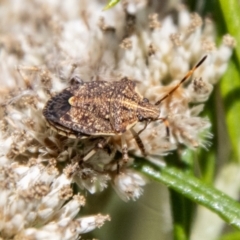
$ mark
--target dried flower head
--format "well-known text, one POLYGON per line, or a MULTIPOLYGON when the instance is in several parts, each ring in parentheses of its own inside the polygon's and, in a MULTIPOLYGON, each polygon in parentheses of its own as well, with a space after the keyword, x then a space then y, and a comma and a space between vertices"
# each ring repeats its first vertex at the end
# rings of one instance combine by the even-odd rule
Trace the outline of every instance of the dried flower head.
POLYGON ((54 239, 77 239, 80 234, 90 231, 96 227, 100 227, 105 221, 110 219, 109 216, 98 215, 79 218, 77 215, 81 207, 85 205, 85 198, 80 195, 74 195, 71 187, 72 179, 65 174, 59 174, 59 171, 52 165, 46 167, 36 160, 31 158, 28 165, 21 165, 14 163, 7 166, 2 166, 0 170, 1 186, 0 185, 1 197, 0 213, 1 217, 1 236, 7 239, 14 237, 14 239, 45 239, 51 237, 54 239), (33 226, 38 226, 37 228, 33 226))
MULTIPOLYGON (((120 164, 121 172, 117 173, 117 162, 122 160, 121 138, 117 136, 110 137, 107 144, 100 148, 86 161, 81 161, 96 145, 97 139, 71 139, 59 134, 48 127, 42 113, 46 101, 71 84, 71 79, 116 81, 124 77, 138 81, 137 90, 152 103, 156 102, 173 88, 192 66, 204 55, 208 55, 207 60, 195 73, 192 80, 181 86, 170 96, 163 101, 159 108, 160 116, 168 119, 170 135, 167 139, 165 125, 160 122, 151 122, 140 135, 149 158, 156 156, 163 156, 177 148, 180 143, 192 148, 206 145, 206 137, 211 136, 208 131, 210 124, 207 119, 199 115, 215 84, 225 71, 235 43, 234 39, 228 35, 224 36, 222 44, 217 47, 214 41, 214 24, 209 20, 202 19, 197 13, 192 14, 183 6, 173 6, 167 1, 125 1, 109 11, 102 12, 102 1, 83 1, 71 0, 66 2, 52 1, 26 0, 24 6, 21 2, 3 1, 3 5, 0 44, 1 42, 1 76, 0 141, 1 147, 0 151, 1 203, 0 209, 2 237, 20 239, 66 239, 77 239, 80 234, 101 226, 110 217, 99 215, 80 218, 76 215, 84 203, 83 196, 73 194, 72 182, 92 193, 103 190, 111 182, 123 200, 136 199, 142 194, 142 186, 146 184, 146 179, 130 167, 134 159, 129 159, 128 164, 120 164)), ((125 137, 129 154, 137 156, 142 155, 131 133, 125 132, 125 137)), ((139 132, 145 125, 141 123, 134 125, 134 131, 139 132)))

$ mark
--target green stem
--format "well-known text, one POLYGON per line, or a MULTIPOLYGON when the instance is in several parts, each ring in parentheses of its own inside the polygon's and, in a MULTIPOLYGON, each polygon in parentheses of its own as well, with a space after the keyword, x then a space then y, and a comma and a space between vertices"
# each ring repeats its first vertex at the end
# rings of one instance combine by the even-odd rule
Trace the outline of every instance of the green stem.
POLYGON ((188 174, 174 167, 165 167, 160 169, 153 166, 147 165, 142 164, 144 163, 140 163, 137 167, 142 173, 156 181, 166 184, 169 188, 173 189, 177 192, 197 203, 203 205, 217 214, 229 224, 240 230, 240 205, 236 201, 232 199, 222 192, 206 184, 205 184, 195 177, 188 174))
POLYGON ((173 220, 174 232, 174 239, 177 240, 185 240, 189 239, 190 228, 191 216, 191 209, 192 211, 191 205, 192 205, 190 200, 184 197, 184 196, 173 190, 170 191, 173 220))

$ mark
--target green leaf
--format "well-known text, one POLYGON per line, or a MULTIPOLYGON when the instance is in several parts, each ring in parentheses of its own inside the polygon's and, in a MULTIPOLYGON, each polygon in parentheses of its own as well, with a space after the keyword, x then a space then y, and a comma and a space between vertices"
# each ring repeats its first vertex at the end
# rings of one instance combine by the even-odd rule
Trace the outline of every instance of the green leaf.
POLYGON ((204 206, 216 213, 230 225, 240 229, 240 204, 222 192, 209 185, 205 184, 195 177, 191 175, 187 174, 182 170, 175 167, 168 167, 159 168, 155 166, 146 165, 141 161, 136 168, 140 170, 144 174, 154 180, 163 183, 172 189, 195 202, 204 206))
MULTIPOLYGON (((240 75, 239 71, 240 67, 240 46, 238 43, 234 50, 233 57, 229 63, 229 66, 227 71, 224 75, 221 81, 221 91, 223 98, 226 111, 226 119, 228 131, 231 139, 231 143, 233 151, 231 158, 236 161, 240 162, 240 148, 239 150, 240 142, 240 130, 238 121, 239 117, 240 107, 240 75)), ((228 32, 234 37, 237 42, 240 38, 240 17, 240 2, 233 0, 220 0, 217 1, 215 17, 219 18, 218 28, 219 36, 228 32)))
POLYGON ((236 61, 232 60, 233 61, 230 61, 228 70, 224 76, 221 82, 221 92, 224 99, 225 110, 226 114, 226 119, 228 131, 230 136, 233 153, 233 155, 231 158, 238 162, 240 162, 240 129, 239 124, 240 102, 240 75, 239 70, 236 64, 236 61))
POLYGON ((103 8, 104 11, 109 9, 116 5, 119 1, 120 3, 120 0, 110 0, 107 5, 103 8))

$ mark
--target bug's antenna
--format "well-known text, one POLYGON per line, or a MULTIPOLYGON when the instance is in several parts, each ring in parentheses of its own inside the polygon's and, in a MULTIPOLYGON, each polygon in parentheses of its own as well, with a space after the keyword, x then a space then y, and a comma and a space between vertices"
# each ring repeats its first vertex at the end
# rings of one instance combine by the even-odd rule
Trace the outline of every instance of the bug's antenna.
POLYGON ((165 95, 165 96, 155 103, 155 105, 159 105, 162 101, 169 97, 173 92, 177 90, 179 86, 189 78, 200 65, 204 62, 207 57, 207 55, 205 55, 192 69, 188 71, 188 72, 176 86, 165 95))

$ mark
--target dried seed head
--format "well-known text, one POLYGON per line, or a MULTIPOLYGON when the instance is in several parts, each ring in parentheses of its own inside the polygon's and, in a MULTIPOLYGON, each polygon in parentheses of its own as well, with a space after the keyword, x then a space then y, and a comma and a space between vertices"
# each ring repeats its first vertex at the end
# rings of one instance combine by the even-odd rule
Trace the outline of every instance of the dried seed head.
POLYGON ((191 19, 190 26, 188 28, 188 32, 190 33, 195 31, 197 29, 195 28, 201 27, 203 22, 202 23, 202 19, 197 13, 193 13, 192 15, 191 13, 191 19))
POLYGON ((209 53, 213 51, 216 51, 216 44, 212 41, 208 39, 202 39, 202 47, 205 52, 209 53))
POLYGON ((68 185, 64 186, 60 189, 59 195, 60 199, 67 200, 72 197, 73 193, 73 192, 72 188, 68 185))
POLYGON ((182 44, 180 39, 181 35, 178 33, 174 34, 172 34, 171 33, 170 38, 174 45, 178 47, 182 45, 180 44, 182 44))
POLYGON ((99 20, 99 24, 98 24, 101 30, 105 32, 115 32, 115 28, 106 24, 105 21, 104 17, 100 17, 99 20))
POLYGON ((150 14, 149 17, 149 28, 152 30, 159 29, 161 26, 161 24, 159 20, 158 19, 158 14, 154 13, 155 14, 150 14))
POLYGON ((125 50, 133 48, 132 47, 132 42, 130 38, 126 38, 124 39, 123 39, 122 43, 120 45, 121 48, 125 49, 125 50))
POLYGON ((231 48, 235 47, 236 43, 236 40, 229 34, 225 34, 227 35, 224 35, 223 39, 223 43, 227 46, 231 47, 231 48))
POLYGON ((157 51, 157 48, 152 44, 150 44, 148 48, 148 56, 154 55, 157 51))

